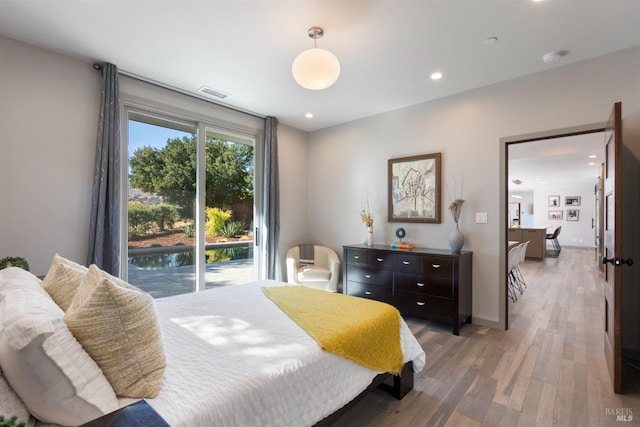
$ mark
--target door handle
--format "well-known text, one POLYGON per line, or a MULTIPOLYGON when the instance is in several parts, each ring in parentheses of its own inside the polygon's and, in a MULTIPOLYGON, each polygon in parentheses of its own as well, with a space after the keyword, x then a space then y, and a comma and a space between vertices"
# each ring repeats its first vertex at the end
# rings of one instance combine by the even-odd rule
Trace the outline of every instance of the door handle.
POLYGON ((605 264, 610 263, 615 266, 625 265, 632 266, 634 261, 630 258, 626 259, 626 260, 622 258, 609 258, 603 257, 602 259, 602 263, 605 264))
POLYGON ((595 227, 595 218, 592 218, 592 224, 591 228, 594 229, 595 227))

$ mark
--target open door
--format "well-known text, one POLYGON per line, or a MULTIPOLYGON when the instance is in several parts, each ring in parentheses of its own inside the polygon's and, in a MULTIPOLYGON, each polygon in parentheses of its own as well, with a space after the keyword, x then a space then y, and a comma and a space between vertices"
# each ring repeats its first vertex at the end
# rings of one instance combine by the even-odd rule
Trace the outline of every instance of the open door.
POLYGON ((622 393, 622 387, 621 308, 622 278, 621 267, 625 264, 631 265, 633 260, 626 260, 622 258, 622 199, 621 186, 622 182, 621 163, 621 103, 617 102, 614 106, 606 126, 605 133, 604 202, 604 256, 602 261, 605 266, 605 288, 604 297, 605 301, 604 344, 605 355, 615 393, 622 393))

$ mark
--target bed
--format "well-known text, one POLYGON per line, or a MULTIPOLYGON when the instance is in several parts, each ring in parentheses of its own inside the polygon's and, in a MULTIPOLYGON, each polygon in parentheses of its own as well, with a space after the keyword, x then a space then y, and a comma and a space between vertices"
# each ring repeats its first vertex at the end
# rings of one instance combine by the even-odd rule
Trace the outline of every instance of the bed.
MULTIPOLYGON (((302 426, 320 425, 333 417, 358 396, 381 381, 386 374, 362 366, 345 358, 322 350, 315 340, 264 294, 263 287, 290 286, 285 283, 274 281, 255 281, 249 283, 158 299, 153 302, 161 335, 166 363, 158 396, 145 399, 171 426, 228 426, 279 425, 302 426)), ((405 323, 400 319, 400 339, 404 365, 401 377, 394 377, 394 394, 400 399, 413 385, 413 373, 421 370, 425 363, 425 353, 405 323)), ((139 399, 118 397, 117 406, 123 407, 139 399)), ((40 425, 32 419, 32 425, 40 425)))

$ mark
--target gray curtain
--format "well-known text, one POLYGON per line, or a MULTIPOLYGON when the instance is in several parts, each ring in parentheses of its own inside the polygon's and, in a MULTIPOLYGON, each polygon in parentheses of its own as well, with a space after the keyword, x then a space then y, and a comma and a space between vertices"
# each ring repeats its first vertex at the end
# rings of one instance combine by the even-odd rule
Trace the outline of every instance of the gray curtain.
POLYGON ((119 277, 120 255, 120 143, 120 120, 119 97, 118 68, 113 64, 105 63, 102 67, 102 96, 99 119, 92 194, 89 241, 88 264, 94 263, 100 268, 114 275, 119 277))
POLYGON ((266 278, 279 280, 281 277, 279 266, 278 246, 279 240, 280 221, 279 216, 279 178, 278 155, 277 130, 278 120, 274 117, 265 117, 264 135, 265 159, 264 167, 265 175, 263 192, 264 196, 264 204, 263 208, 264 222, 267 229, 262 234, 267 238, 264 246, 265 252, 263 259, 265 260, 266 278))

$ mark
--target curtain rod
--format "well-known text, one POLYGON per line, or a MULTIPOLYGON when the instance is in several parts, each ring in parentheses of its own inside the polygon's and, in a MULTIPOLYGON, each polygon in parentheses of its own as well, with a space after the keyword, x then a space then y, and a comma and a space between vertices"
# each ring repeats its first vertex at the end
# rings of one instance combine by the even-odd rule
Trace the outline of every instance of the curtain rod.
MULTIPOLYGON (((118 74, 146 83, 168 90, 218 106, 226 109, 245 114, 262 119, 266 118, 266 116, 247 110, 242 109, 237 107, 233 107, 219 103, 205 97, 165 84, 156 81, 130 72, 118 69, 118 74)), ((100 71, 104 68, 102 63, 94 63, 93 67, 96 71, 100 71)))

